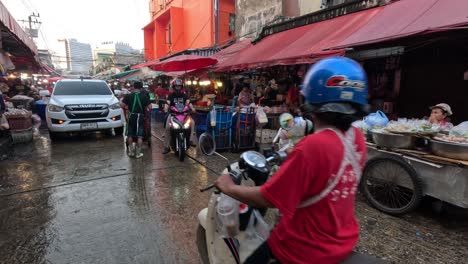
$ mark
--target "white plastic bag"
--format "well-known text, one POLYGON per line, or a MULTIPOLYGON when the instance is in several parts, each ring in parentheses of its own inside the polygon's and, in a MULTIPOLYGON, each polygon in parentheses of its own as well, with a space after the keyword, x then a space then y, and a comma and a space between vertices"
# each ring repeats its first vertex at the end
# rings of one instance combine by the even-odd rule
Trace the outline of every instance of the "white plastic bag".
POLYGON ((455 137, 468 139, 468 121, 465 121, 456 126, 451 129, 449 135, 455 137))
POLYGON ((210 112, 210 123, 211 127, 215 127, 216 125, 216 110, 213 108, 210 112))
POLYGON ((254 208, 250 217, 248 225, 245 232, 248 237, 252 239, 259 239, 262 241, 266 241, 268 238, 270 234, 270 227, 265 221, 259 211, 255 209, 254 208))
POLYGON ((256 119, 258 123, 258 124, 263 125, 268 123, 268 119, 266 114, 263 109, 263 107, 259 107, 256 114, 256 119))

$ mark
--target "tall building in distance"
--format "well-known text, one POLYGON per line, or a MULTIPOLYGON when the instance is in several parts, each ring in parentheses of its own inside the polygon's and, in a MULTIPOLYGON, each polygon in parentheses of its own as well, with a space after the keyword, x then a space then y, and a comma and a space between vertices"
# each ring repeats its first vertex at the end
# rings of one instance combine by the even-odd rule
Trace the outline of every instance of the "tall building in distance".
POLYGON ((62 42, 64 46, 64 53, 60 52, 60 58, 58 61, 62 69, 72 74, 88 75, 91 68, 93 64, 93 55, 91 45, 87 43, 80 42, 75 39, 60 39, 59 42, 62 42), (66 65, 66 68, 62 67, 66 65))
POLYGON ((113 67, 122 68, 126 66, 141 63, 144 61, 144 55, 141 50, 137 50, 133 48, 128 44, 123 42, 113 41, 106 41, 100 43, 96 45, 93 51, 94 60, 93 69, 93 74, 95 74, 109 69, 113 67))
POLYGON ((149 60, 160 58, 181 51, 188 49, 193 49, 213 46, 217 44, 225 43, 234 38, 235 34, 235 0, 192 0, 188 1, 176 0, 150 0, 149 9, 152 21, 144 27, 145 55, 145 59, 149 60))
POLYGON ((142 51, 132 48, 128 43, 113 41, 106 41, 102 42, 95 47, 93 51, 94 59, 94 66, 100 63, 105 59, 110 58, 112 59, 114 65, 118 67, 122 67, 128 65, 136 64, 140 63, 144 60, 142 51))

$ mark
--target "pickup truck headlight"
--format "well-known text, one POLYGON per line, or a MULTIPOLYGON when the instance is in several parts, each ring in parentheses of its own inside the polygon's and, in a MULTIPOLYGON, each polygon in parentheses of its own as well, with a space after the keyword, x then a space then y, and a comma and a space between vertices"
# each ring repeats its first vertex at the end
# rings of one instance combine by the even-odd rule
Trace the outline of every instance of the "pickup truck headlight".
POLYGON ((116 103, 109 106, 110 109, 115 110, 121 109, 120 103, 116 103))
POLYGON ((48 107, 48 111, 51 112, 61 112, 65 109, 63 107, 54 105, 49 105, 48 107))

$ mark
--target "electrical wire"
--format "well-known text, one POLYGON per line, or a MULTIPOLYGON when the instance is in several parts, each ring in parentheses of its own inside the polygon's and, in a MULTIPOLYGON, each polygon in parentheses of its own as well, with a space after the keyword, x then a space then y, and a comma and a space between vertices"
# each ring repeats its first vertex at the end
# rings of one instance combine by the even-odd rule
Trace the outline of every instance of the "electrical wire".
POLYGON ((189 46, 189 50, 190 49, 195 41, 196 40, 197 40, 202 31, 204 31, 205 28, 211 20, 211 18, 208 18, 208 20, 202 28, 197 34, 189 46))

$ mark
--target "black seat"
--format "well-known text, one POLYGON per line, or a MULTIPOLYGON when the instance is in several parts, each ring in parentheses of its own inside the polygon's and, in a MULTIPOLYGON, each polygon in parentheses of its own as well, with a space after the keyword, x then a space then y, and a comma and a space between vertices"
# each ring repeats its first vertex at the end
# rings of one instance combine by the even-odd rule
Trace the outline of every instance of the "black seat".
POLYGON ((352 254, 343 262, 340 264, 383 264, 390 263, 372 256, 368 256, 357 252, 352 252, 352 254))

